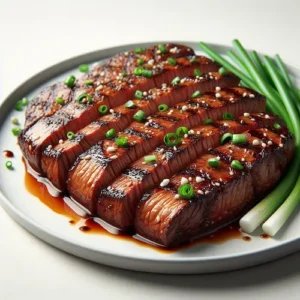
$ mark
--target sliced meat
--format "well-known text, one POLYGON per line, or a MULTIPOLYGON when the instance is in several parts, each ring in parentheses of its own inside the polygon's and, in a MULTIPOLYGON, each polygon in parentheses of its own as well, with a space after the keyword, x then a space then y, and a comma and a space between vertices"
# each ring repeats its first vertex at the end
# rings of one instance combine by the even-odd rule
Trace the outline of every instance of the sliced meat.
POLYGON ((206 235, 235 220, 273 188, 281 177, 287 164, 291 159, 294 147, 294 141, 292 135, 284 128, 277 130, 272 127, 244 132, 248 143, 240 145, 226 144, 215 149, 197 159, 182 172, 172 177, 169 184, 162 188, 157 188, 143 198, 138 206, 135 223, 135 227, 138 234, 163 246, 170 247, 185 243, 196 239, 200 236, 206 235), (178 195, 178 189, 185 180, 193 187, 195 195, 189 199, 184 199, 178 195), (220 165, 216 169, 208 165, 209 158, 218 158, 220 165), (231 167, 232 160, 237 160, 242 164, 244 169, 240 170, 231 167))
POLYGON ((27 129, 23 130, 19 137, 19 144, 24 155, 33 169, 39 173, 42 173, 41 164, 41 154, 44 149, 50 145, 57 145, 60 139, 64 140, 68 132, 75 132, 99 118, 98 106, 106 105, 111 109, 125 103, 127 100, 132 99, 136 90, 140 90, 144 91, 154 87, 160 87, 163 83, 171 81, 174 77, 179 76, 183 78, 193 74, 195 67, 205 72, 209 72, 210 69, 216 69, 217 65, 213 64, 202 63, 202 57, 196 62, 191 62, 186 58, 178 58, 175 65, 171 64, 167 61, 162 62, 157 65, 149 66, 149 70, 140 76, 133 75, 120 78, 102 85, 95 82, 91 85, 87 85, 77 88, 73 91, 72 100, 58 111, 49 117, 43 117, 32 126, 27 129), (83 98, 85 94, 87 98, 83 98))
MULTIPOLYGON (((99 64, 92 68, 91 71, 79 78, 76 83, 76 87, 84 86, 86 80, 91 79, 100 83, 98 84, 105 84, 110 81, 115 80, 117 76, 121 77, 125 74, 131 75, 135 67, 147 64, 157 64, 165 60, 170 57, 183 57, 196 55, 192 49, 183 45, 175 44, 165 44, 163 45, 158 45, 148 48, 138 48, 129 52, 118 53, 113 57, 107 60, 105 63, 99 64), (159 49, 164 49, 163 54, 159 49)), ((62 107, 55 102, 58 97, 64 98, 65 104, 69 102, 72 89, 64 85, 64 83, 57 83, 43 90, 31 100, 26 111, 25 124, 26 128, 30 126, 43 117, 52 115, 62 107)), ((205 60, 207 64, 211 64, 212 61, 202 57, 203 63, 205 60)))
POLYGON ((74 163, 77 157, 82 153, 105 137, 106 132, 110 129, 114 129, 118 132, 128 127, 133 120, 133 115, 139 110, 143 110, 147 116, 156 112, 158 105, 165 104, 170 107, 181 101, 189 98, 194 92, 198 90, 204 93, 208 91, 214 91, 217 86, 221 88, 228 86, 235 86, 238 81, 237 77, 230 75, 222 76, 218 73, 209 73, 213 75, 203 74, 201 78, 197 77, 185 77, 177 86, 163 84, 162 88, 156 88, 152 89, 133 101, 134 108, 127 108, 123 105, 115 109, 109 114, 98 119, 76 133, 73 139, 69 140, 67 139, 61 143, 54 147, 46 148, 41 159, 43 172, 56 188, 62 191, 66 189, 66 183, 69 170, 74 163))
POLYGON ((130 164, 152 150, 163 142, 164 134, 174 132, 178 127, 183 126, 191 128, 200 124, 205 120, 209 118, 214 120, 221 119, 225 113, 229 112, 235 116, 239 115, 241 111, 251 111, 264 110, 265 106, 265 100, 262 96, 256 98, 260 101, 255 100, 255 95, 252 91, 242 88, 229 88, 220 90, 217 96, 213 93, 193 98, 187 102, 180 104, 179 109, 173 108, 148 118, 146 123, 133 122, 130 127, 122 132, 118 133, 118 138, 122 137, 128 139, 128 147, 118 147, 116 140, 105 140, 92 147, 86 152, 79 156, 69 174, 68 187, 69 192, 72 198, 84 206, 93 213, 95 212, 96 202, 101 190, 113 181, 120 173, 125 168, 130 164), (113 149, 116 151, 110 151, 107 149, 113 149), (236 108, 240 105, 240 109, 236 108))
MULTIPOLYGON (((97 214, 103 220, 121 230, 127 230, 133 227, 137 203, 141 199, 143 194, 147 192, 156 186, 165 178, 169 178, 181 170, 197 158, 207 152, 209 148, 214 148, 220 145, 220 139, 222 135, 228 132, 233 133, 241 133, 249 129, 255 129, 264 126, 272 126, 275 122, 279 123, 283 122, 278 117, 268 114, 263 114, 259 115, 246 113, 245 116, 241 116, 236 121, 228 120, 215 121, 213 125, 201 125, 194 128, 181 140, 181 144, 175 148, 165 145, 161 145, 147 155, 154 155, 157 161, 150 163, 145 163, 144 156, 126 168, 123 172, 109 187, 102 190, 97 205, 97 214)), ((252 101, 261 101, 254 98, 252 101)))

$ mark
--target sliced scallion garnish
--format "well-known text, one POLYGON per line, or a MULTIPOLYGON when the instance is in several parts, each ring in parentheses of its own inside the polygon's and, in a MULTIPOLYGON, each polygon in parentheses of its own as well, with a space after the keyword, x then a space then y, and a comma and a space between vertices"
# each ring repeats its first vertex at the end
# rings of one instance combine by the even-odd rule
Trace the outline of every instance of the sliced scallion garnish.
POLYGON ((85 73, 89 71, 89 66, 86 64, 83 64, 79 65, 79 71, 83 73, 85 73))
POLYGON ((201 96, 201 92, 198 90, 194 92, 191 97, 193 98, 197 98, 197 97, 201 96))
POLYGON ((137 64, 140 66, 144 64, 144 60, 140 58, 137 59, 137 64))
POLYGON ((165 45, 163 44, 159 44, 158 47, 158 51, 159 49, 161 53, 164 54, 168 52, 168 51, 165 45))
POLYGON ((139 48, 135 48, 134 51, 136 53, 140 54, 144 52, 145 52, 146 49, 143 47, 137 47, 139 48))
POLYGON ((85 80, 85 85, 93 85, 94 81, 91 79, 87 80, 85 80))
POLYGON ((179 138, 185 137, 183 136, 187 134, 188 134, 188 128, 186 127, 179 127, 178 129, 177 127, 176 134, 179 138))
POLYGON ((203 121, 203 125, 206 125, 213 124, 213 120, 211 119, 207 119, 203 121))
POLYGON ((221 144, 224 144, 232 140, 233 134, 231 133, 225 133, 221 138, 220 140, 221 144))
POLYGON ((173 146, 177 146, 179 144, 180 140, 178 136, 174 133, 169 133, 164 136, 164 142, 167 146, 171 147, 173 146))
POLYGON ((113 139, 116 135, 116 131, 113 129, 111 129, 107 131, 105 137, 108 139, 113 139))
POLYGON ((194 71, 194 75, 196 76, 200 76, 199 77, 203 74, 202 73, 199 69, 195 69, 194 71))
POLYGON ((184 184, 180 186, 178 190, 178 194, 184 199, 191 199, 195 194, 193 188, 190 184, 184 184))
POLYGON ((227 112, 223 114, 223 120, 233 120, 233 115, 231 113, 227 112))
POLYGON ((274 123, 273 127, 277 130, 281 129, 281 125, 277 123, 274 123))
POLYGON ((158 110, 161 112, 164 112, 168 110, 168 106, 165 104, 161 104, 158 106, 158 110))
POLYGON ((13 169, 13 165, 11 161, 6 161, 5 165, 7 169, 12 170, 13 169))
POLYGON ((131 100, 130 100, 126 102, 124 106, 127 108, 130 108, 131 109, 136 107, 133 101, 131 100))
POLYGON ((235 144, 245 144, 247 141, 246 135, 244 134, 233 134, 232 137, 232 143, 235 144))
POLYGON ((63 105, 64 103, 64 99, 60 97, 56 98, 56 103, 60 105, 63 105))
POLYGON ((181 79, 180 80, 180 76, 179 78, 178 76, 174 78, 171 82, 172 85, 176 85, 179 84, 181 79))
POLYGON ((220 164, 219 160, 216 158, 210 158, 209 160, 208 158, 208 162, 207 160, 208 165, 214 168, 218 168, 220 164))
POLYGON ((125 137, 120 137, 116 138, 116 142, 115 140, 117 146, 120 147, 126 147, 128 144, 128 139, 125 137))
POLYGON ((140 110, 134 114, 133 119, 139 122, 141 122, 145 119, 145 115, 144 111, 140 110))
POLYGON ((85 102, 89 103, 92 103, 92 96, 86 93, 84 93, 80 95, 77 99, 78 102, 81 103, 87 103, 85 102))
POLYGON ((243 170, 244 168, 244 167, 241 163, 241 162, 237 160, 233 160, 231 163, 231 167, 238 170, 243 170))
POLYGON ((27 106, 29 103, 29 99, 26 97, 22 98, 21 102, 22 100, 22 105, 25 106, 27 106))
POLYGON ((143 99, 143 92, 139 90, 136 90, 135 95, 134 95, 136 99, 143 99))
POLYGON ((174 58, 170 57, 167 59, 167 61, 168 63, 174 66, 177 64, 176 60, 174 58))
POLYGON ((18 136, 21 132, 21 128, 17 127, 13 128, 12 127, 12 132, 14 136, 18 136))
POLYGON ((147 155, 149 156, 144 156, 144 159, 146 163, 154 163, 158 160, 157 159, 155 155, 147 155))
POLYGON ((108 110, 108 109, 107 105, 102 105, 98 107, 98 112, 102 115, 103 115, 107 114, 108 110))
POLYGON ((65 80, 64 84, 65 82, 65 86, 66 85, 71 88, 72 87, 74 86, 76 80, 75 76, 71 75, 65 80))

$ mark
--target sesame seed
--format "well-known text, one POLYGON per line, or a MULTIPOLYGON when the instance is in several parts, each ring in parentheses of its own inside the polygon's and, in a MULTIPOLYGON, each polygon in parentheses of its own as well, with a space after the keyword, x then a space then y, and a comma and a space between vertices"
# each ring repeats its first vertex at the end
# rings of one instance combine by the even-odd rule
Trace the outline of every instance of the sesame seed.
POLYGON ((265 116, 266 119, 269 119, 270 117, 267 113, 265 116))
POLYGON ((250 115, 250 114, 246 112, 242 115, 244 115, 244 117, 249 117, 250 115))
POLYGON ((95 71, 93 72, 93 76, 98 76, 99 74, 99 72, 95 71))
POLYGON ((189 180, 187 178, 183 177, 181 179, 181 185, 189 183, 189 180))
POLYGON ((170 181, 169 179, 164 179, 160 184, 161 187, 164 187, 168 185, 170 181))
POLYGON ((160 54, 161 52, 162 51, 158 50, 157 49, 156 54, 160 54))
POLYGON ((164 153, 161 158, 163 161, 166 157, 166 155, 164 153))
POLYGON ((179 50, 177 49, 179 48, 175 47, 173 49, 172 47, 169 51, 171 52, 169 53, 175 53, 179 50))
POLYGON ((112 155, 114 156, 109 157, 114 160, 115 159, 119 157, 116 155, 112 155))
POLYGON ((116 150, 116 148, 112 146, 111 146, 107 148, 107 151, 110 152, 115 152, 116 150))
POLYGON ((90 160, 92 158, 91 155, 87 155, 82 158, 85 160, 90 160))
POLYGON ((272 145, 273 144, 272 141, 268 141, 267 143, 268 145, 272 145))
POLYGON ((279 145, 279 147, 283 148, 281 147, 285 146, 281 143, 279 145))
POLYGON ((254 139, 252 143, 252 145, 256 146, 260 144, 260 141, 258 139, 254 139))
POLYGON ((144 91, 143 94, 143 96, 147 96, 148 92, 147 94, 147 91, 144 91))
POLYGON ((254 98, 256 96, 254 94, 250 94, 249 96, 250 98, 254 98))
POLYGON ((188 134, 194 134, 194 130, 190 130, 189 129, 188 134))
POLYGON ((188 134, 184 134, 184 138, 188 138, 188 134))
POLYGON ((228 99, 230 100, 228 101, 233 101, 235 99, 232 97, 228 99))
POLYGON ((204 181, 204 179, 199 176, 196 177, 196 182, 199 183, 204 181))
POLYGON ((102 77, 106 74, 103 72, 101 72, 100 75, 102 77))
POLYGON ((189 181, 192 181, 192 177, 189 177, 189 181))
POLYGON ((202 190, 198 190, 197 193, 203 195, 204 193, 202 190))
POLYGON ((216 93, 215 96, 216 98, 220 98, 221 96, 221 94, 220 93, 216 93))
POLYGON ((149 65, 153 66, 154 64, 154 59, 150 59, 148 62, 149 65))
POLYGON ((243 94, 243 97, 246 97, 247 95, 247 93, 245 91, 243 94))
POLYGON ((206 192, 205 190, 205 194, 208 194, 209 193, 208 189, 206 192))
POLYGON ((245 160, 244 156, 242 159, 241 157, 241 161, 245 161, 245 160))
POLYGON ((177 151, 177 147, 175 145, 173 148, 174 151, 177 151))
POLYGON ((114 113, 114 110, 112 109, 109 110, 110 113, 114 113))
POLYGON ((62 144, 63 142, 63 140, 61 138, 59 141, 59 144, 62 144))
POLYGON ((52 145, 48 145, 47 149, 48 147, 48 150, 50 150, 54 147, 52 145))
POLYGON ((182 107, 182 111, 185 111, 189 108, 185 105, 183 106, 182 107))
POLYGON ((286 136, 282 134, 279 136, 283 138, 286 139, 286 136))
POLYGON ((264 149, 267 145, 266 143, 265 143, 263 143, 261 144, 264 149))
POLYGON ((220 186, 220 183, 219 182, 215 182, 216 187, 217 186, 220 186))
POLYGON ((177 199, 179 199, 180 198, 179 194, 175 194, 174 198, 177 199))
POLYGON ((125 52, 124 55, 127 56, 130 54, 127 52, 125 52))
POLYGON ((231 169, 229 173, 230 175, 231 176, 234 174, 232 170, 231 169))
POLYGON ((222 89, 220 88, 222 87, 216 86, 215 90, 218 92, 222 89))

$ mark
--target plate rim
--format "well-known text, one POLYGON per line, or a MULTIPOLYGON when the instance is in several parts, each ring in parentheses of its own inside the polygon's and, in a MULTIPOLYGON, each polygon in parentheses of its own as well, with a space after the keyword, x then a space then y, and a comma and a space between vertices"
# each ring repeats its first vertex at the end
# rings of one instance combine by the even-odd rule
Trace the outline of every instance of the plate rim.
MULTIPOLYGON (((108 252, 90 247, 85 246, 71 240, 64 234, 58 236, 56 232, 47 227, 28 216, 15 206, 0 190, 0 203, 6 212, 19 224, 24 228, 39 238, 56 247, 62 249, 41 236, 45 233, 51 239, 57 240, 61 243, 86 251, 92 251, 104 255, 144 262, 175 263, 200 263, 205 261, 216 262, 223 260, 227 260, 248 257, 254 255, 266 255, 271 251, 277 251, 292 244, 297 244, 298 251, 300 248, 300 237, 291 238, 277 245, 270 246, 262 249, 247 253, 239 253, 232 255, 224 255, 200 257, 170 257, 167 259, 167 254, 162 254, 159 259, 155 258, 141 257, 136 258, 129 255, 121 255, 114 252, 108 252), (35 228, 39 233, 31 231, 29 227, 35 228)), ((95 61, 113 55, 112 52, 116 53, 124 49, 129 49, 138 46, 147 46, 160 43, 166 43, 166 41, 131 43, 114 46, 78 55, 68 59, 64 60, 44 69, 17 86, 0 104, 0 116, 10 112, 15 103, 12 99, 19 99, 18 94, 26 94, 37 86, 62 73, 62 72, 75 67, 79 63, 95 61), (105 55, 105 53, 110 53, 110 55, 105 55)), ((211 47, 226 49, 232 49, 232 47, 224 44, 212 43, 208 43, 211 47)), ((195 49, 198 42, 192 41, 167 41, 170 42, 186 44, 193 44, 195 49)), ((287 63, 289 70, 298 70, 300 73, 300 68, 293 64, 287 63)), ((0 129, 5 119, 6 118, 0 118, 0 129)), ((65 252, 70 252, 64 249, 65 252)))

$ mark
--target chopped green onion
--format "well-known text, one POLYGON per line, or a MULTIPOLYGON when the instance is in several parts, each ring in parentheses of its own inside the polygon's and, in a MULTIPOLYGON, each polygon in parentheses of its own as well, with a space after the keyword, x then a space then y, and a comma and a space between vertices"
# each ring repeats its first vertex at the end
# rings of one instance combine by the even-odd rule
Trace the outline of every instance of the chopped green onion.
POLYGON ((122 147, 126 147, 128 144, 128 139, 125 137, 117 137, 115 143, 116 141, 117 146, 122 147))
POLYGON ((62 105, 64 104, 64 99, 60 97, 59 97, 57 98, 56 99, 56 103, 62 105))
POLYGON ((92 96, 88 94, 84 93, 80 95, 77 99, 78 102, 80 103, 84 103, 89 102, 87 103, 92 103, 92 96))
POLYGON ((140 54, 144 52, 145 52, 146 49, 142 47, 137 47, 139 48, 135 48, 134 51, 136 53, 140 54))
POLYGON ((94 81, 91 79, 85 81, 85 85, 93 85, 94 81))
POLYGON ((144 120, 145 116, 145 115, 144 111, 140 110, 134 114, 133 119, 139 122, 142 122, 144 120))
POLYGON ((222 136, 220 141, 221 143, 222 144, 226 143, 232 140, 233 134, 231 133, 227 133, 222 136))
POLYGON ((135 74, 133 75, 141 76, 143 71, 143 68, 141 67, 137 67, 138 68, 135 68, 133 73, 135 74))
POLYGON ((29 99, 26 97, 24 97, 24 99, 23 97, 21 101, 23 106, 27 106, 29 103, 29 99))
POLYGON ((143 65, 144 64, 144 60, 140 58, 137 59, 137 64, 139 65, 143 65))
POLYGON ((184 127, 179 127, 178 129, 177 127, 176 134, 179 138, 185 137, 183 136, 187 134, 188 134, 188 128, 184 127))
POLYGON ((75 133, 70 131, 70 132, 67 133, 67 137, 70 141, 71 140, 75 137, 75 133))
POLYGON ((227 73, 228 73, 226 69, 223 67, 221 67, 218 71, 219 74, 224 75, 227 73))
POLYGON ((143 99, 143 92, 139 90, 136 90, 135 95, 134 95, 136 99, 143 99))
POLYGON ((180 140, 178 136, 174 133, 169 133, 164 136, 164 142, 167 146, 171 147, 173 146, 177 146, 179 144, 180 140))
POLYGON ((233 160, 231 163, 231 167, 238 170, 243 170, 244 168, 244 166, 237 160, 233 160))
POLYGON ((17 102, 15 106, 15 110, 20 111, 24 110, 23 109, 23 107, 22 100, 21 100, 17 102))
POLYGON ((111 129, 107 131, 105 135, 106 138, 109 139, 113 139, 116 135, 116 131, 113 129, 111 129))
POLYGON ((274 123, 273 127, 277 130, 281 129, 281 125, 277 123, 274 123))
POLYGON ((149 156, 144 156, 144 159, 146 163, 155 163, 157 160, 155 155, 147 155, 149 156))
POLYGON ((18 125, 20 124, 18 119, 15 117, 13 118, 12 118, 11 122, 13 123, 11 124, 18 125))
POLYGON ((14 169, 13 168, 13 165, 11 161, 7 161, 5 164, 6 168, 10 170, 14 169))
POLYGON ((83 64, 79 65, 79 71, 83 73, 85 73, 89 71, 89 66, 86 64, 83 64))
POLYGON ((199 69, 195 69, 194 71, 194 75, 196 76, 200 76, 199 77, 203 74, 202 73, 199 69))
POLYGON ((158 48, 162 54, 164 54, 168 52, 168 51, 165 45, 164 44, 160 44, 159 43, 158 48))
POLYGON ((208 162, 207 160, 208 165, 214 168, 218 168, 220 164, 219 160, 216 158, 210 158, 209 160, 208 158, 208 162))
POLYGON ((164 112, 168 110, 168 106, 166 104, 162 104, 158 106, 158 110, 161 112, 164 112))
POLYGON ((247 141, 246 135, 244 134, 233 134, 232 137, 232 143, 235 144, 245 144, 247 141))
POLYGON ((103 115, 107 114, 108 110, 108 109, 107 105, 102 105, 98 107, 98 112, 102 115, 103 115))
POLYGON ((233 115, 231 113, 227 112, 223 114, 223 119, 226 120, 233 120, 233 115))
POLYGON ((76 80, 75 76, 71 75, 65 80, 64 84, 65 82, 65 86, 66 85, 71 88, 72 87, 74 86, 76 80))
POLYGON ((126 102, 124 106, 127 108, 135 108, 135 105, 133 101, 131 100, 130 100, 126 102))
POLYGON ((184 184, 180 186, 178 190, 178 194, 184 199, 191 199, 195 194, 193 188, 190 184, 184 184))
POLYGON ((174 58, 170 57, 167 59, 167 61, 168 63, 174 66, 177 64, 176 60, 174 58))
POLYGON ((124 77, 126 77, 128 75, 126 71, 124 71, 120 74, 124 77))
POLYGON ((147 69, 143 69, 142 72, 142 76, 148 78, 154 77, 153 76, 153 72, 152 71, 147 69))
POLYGON ((12 132, 14 136, 18 136, 21 132, 21 128, 17 127, 13 128, 12 127, 12 132))
POLYGON ((201 92, 198 90, 194 92, 191 97, 194 98, 201 96, 201 92))
POLYGON ((203 125, 206 125, 213 124, 213 120, 211 119, 207 119, 203 121, 203 125))
POLYGON ((180 76, 179 78, 178 76, 174 78, 171 82, 172 85, 176 85, 179 84, 181 79, 180 80, 180 76))

